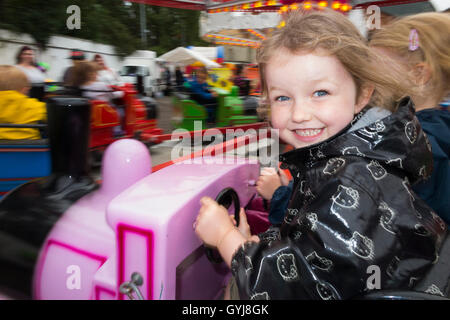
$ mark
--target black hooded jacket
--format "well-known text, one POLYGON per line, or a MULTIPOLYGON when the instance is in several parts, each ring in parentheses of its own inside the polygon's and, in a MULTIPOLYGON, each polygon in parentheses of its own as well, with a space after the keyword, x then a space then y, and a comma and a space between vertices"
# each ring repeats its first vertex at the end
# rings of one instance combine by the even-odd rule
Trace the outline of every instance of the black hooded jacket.
POLYGON ((281 228, 273 227, 259 235, 260 243, 248 242, 238 249, 232 259, 231 268, 237 282, 241 299, 347 299, 364 294, 371 289, 413 289, 416 285, 439 259, 440 250, 447 231, 447 225, 411 190, 411 185, 430 175, 432 168, 432 156, 429 144, 414 113, 411 99, 403 99, 396 112, 361 128, 352 131, 353 124, 357 124, 364 112, 360 113, 351 124, 339 134, 318 144, 288 152, 280 156, 284 166, 289 168, 294 178, 294 190, 281 228))
POLYGON ((429 140, 432 147, 433 157, 433 172, 430 178, 413 186, 413 190, 442 218, 450 225, 450 114, 447 110, 429 109, 425 109, 416 113, 416 115, 421 125, 429 140))

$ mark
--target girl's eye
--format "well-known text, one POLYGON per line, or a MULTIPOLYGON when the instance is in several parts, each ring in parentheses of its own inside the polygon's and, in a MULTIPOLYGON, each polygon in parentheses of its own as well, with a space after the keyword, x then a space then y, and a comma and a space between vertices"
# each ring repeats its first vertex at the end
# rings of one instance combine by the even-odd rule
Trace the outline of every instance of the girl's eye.
POLYGON ((324 90, 317 90, 319 91, 315 91, 313 94, 313 96, 318 97, 320 97, 325 96, 329 94, 328 91, 324 90))
POLYGON ((279 96, 275 98, 275 101, 280 102, 284 102, 289 100, 290 98, 286 96, 279 96))

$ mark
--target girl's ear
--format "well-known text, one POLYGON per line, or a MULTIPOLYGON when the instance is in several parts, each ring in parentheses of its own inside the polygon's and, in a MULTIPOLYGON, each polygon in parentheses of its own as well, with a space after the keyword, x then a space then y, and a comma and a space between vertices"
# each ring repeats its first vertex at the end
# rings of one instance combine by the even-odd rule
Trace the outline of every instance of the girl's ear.
POLYGON ((432 72, 430 66, 426 63, 422 62, 417 64, 413 67, 412 74, 413 80, 416 85, 421 86, 426 85, 429 81, 431 78, 432 72))
POLYGON ((369 102, 372 96, 374 90, 374 86, 372 85, 366 85, 361 88, 361 91, 356 103, 354 112, 355 114, 361 111, 369 102))

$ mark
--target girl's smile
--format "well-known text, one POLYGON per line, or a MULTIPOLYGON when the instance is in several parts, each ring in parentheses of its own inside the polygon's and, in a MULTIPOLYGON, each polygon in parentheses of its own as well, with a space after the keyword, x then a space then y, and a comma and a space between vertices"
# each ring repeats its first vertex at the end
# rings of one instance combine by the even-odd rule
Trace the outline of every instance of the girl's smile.
POLYGON ((307 143, 311 143, 313 142, 320 137, 324 130, 324 128, 319 128, 321 129, 299 129, 294 131, 294 136, 301 141, 307 143))

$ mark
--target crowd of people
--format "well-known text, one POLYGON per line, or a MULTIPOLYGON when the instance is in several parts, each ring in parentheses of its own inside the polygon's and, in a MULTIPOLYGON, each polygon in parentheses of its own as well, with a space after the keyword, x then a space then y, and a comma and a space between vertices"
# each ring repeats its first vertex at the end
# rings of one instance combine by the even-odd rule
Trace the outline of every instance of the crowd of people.
MULTIPOLYGON (((16 58, 16 65, 12 66, 2 65, 0 75, 0 104, 4 107, 0 108, 0 123, 10 123, 28 125, 33 125, 46 120, 46 112, 45 103, 40 101, 44 94, 44 85, 46 80, 45 69, 36 63, 34 49, 28 46, 23 46, 18 52, 16 58)), ((116 72, 106 65, 103 58, 99 53, 95 55, 92 61, 88 61, 83 51, 75 49, 70 52, 69 58, 73 64, 65 70, 61 78, 63 85, 67 88, 75 88, 76 92, 87 98, 97 100, 103 100, 115 107, 123 123, 124 110, 113 101, 123 97, 123 91, 114 91, 112 86, 120 85, 120 79, 116 72)), ((0 128, 0 139, 38 139, 42 138, 37 129, 27 128, 0 128)), ((121 125, 113 129, 115 135, 119 136, 125 134, 121 125)))
MULTIPOLYGON (((116 108, 122 118, 124 117, 124 113, 123 109, 115 105, 114 100, 123 97, 123 92, 110 89, 120 84, 121 82, 119 75, 112 69, 107 66, 103 57, 99 54, 95 54, 92 61, 87 60, 86 54, 82 50, 72 49, 68 58, 72 61, 72 65, 65 69, 61 77, 61 81, 64 86, 68 88, 76 88, 80 90, 82 96, 92 99, 104 100, 108 102, 116 108)), ((193 95, 193 99, 205 106, 208 112, 208 123, 214 124, 217 105, 217 93, 207 84, 208 74, 207 68, 203 67, 198 68, 190 75, 185 75, 180 66, 175 67, 174 78, 168 66, 161 66, 161 73, 162 79, 165 89, 165 94, 169 95, 173 87, 179 88, 188 83, 193 95)), ((28 46, 23 46, 17 53, 15 67, 25 74, 29 85, 26 95, 30 98, 42 99, 45 93, 46 69, 36 63, 34 49, 28 46)), ((242 76, 243 65, 238 65, 234 70, 235 73, 230 80, 238 87, 241 95, 247 95, 249 91, 249 82, 242 76)), ((115 134, 120 135, 124 131, 116 127, 115 134)), ((12 121, 5 118, 4 121, 12 121)))

